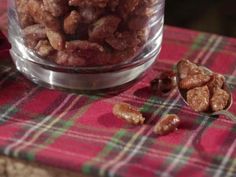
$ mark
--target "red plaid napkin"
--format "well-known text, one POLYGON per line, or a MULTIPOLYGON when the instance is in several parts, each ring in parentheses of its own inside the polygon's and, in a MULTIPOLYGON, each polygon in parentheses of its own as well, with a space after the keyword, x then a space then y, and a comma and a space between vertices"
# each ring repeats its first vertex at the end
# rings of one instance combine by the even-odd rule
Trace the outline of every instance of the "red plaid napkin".
MULTIPOLYGON (((0 99, 0 153, 10 156, 77 171, 94 176, 117 176, 128 177, 161 176, 165 177, 174 176, 180 177, 184 176, 213 177, 225 176, 230 177, 236 175, 236 124, 222 116, 217 119, 200 115, 192 112, 190 108, 186 107, 175 90, 165 97, 159 97, 150 93, 149 88, 149 82, 161 71, 169 70, 180 58, 189 58, 193 61, 204 65, 217 72, 225 74, 233 93, 234 101, 236 94, 236 40, 215 35, 166 27, 162 52, 153 69, 140 81, 127 90, 117 95, 109 94, 100 94, 88 95, 62 92, 43 88, 33 84, 16 71, 9 58, 0 61, 0 86, 1 90, 0 99), (122 101, 127 102, 139 107, 147 119, 146 125, 141 126, 131 126, 113 116, 111 112, 113 104, 122 101), (182 124, 179 130, 166 136, 157 136, 152 133, 153 126, 164 113, 176 113, 182 120, 182 124)), ((231 111, 236 113, 236 101, 232 106, 231 111)))

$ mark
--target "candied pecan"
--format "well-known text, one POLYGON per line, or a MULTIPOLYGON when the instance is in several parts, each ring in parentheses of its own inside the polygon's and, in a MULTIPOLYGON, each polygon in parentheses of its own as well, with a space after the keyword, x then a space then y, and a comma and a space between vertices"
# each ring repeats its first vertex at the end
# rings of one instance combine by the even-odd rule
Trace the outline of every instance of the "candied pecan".
POLYGON ((137 36, 139 40, 140 38, 140 45, 144 45, 147 41, 149 37, 150 31, 150 29, 148 28, 144 28, 142 29, 138 31, 137 32, 137 36))
POLYGON ((207 83, 209 90, 213 93, 216 88, 222 88, 225 81, 225 80, 224 76, 223 76, 219 74, 213 73, 211 76, 211 80, 207 83))
POLYGON ((135 9, 139 4, 140 0, 120 0, 120 1, 119 5, 118 10, 121 16, 125 19, 127 18, 129 14, 135 10, 135 9))
POLYGON ((224 90, 218 87, 216 87, 213 92, 213 95, 211 99, 210 98, 210 103, 212 111, 216 112, 217 111, 223 110, 227 105, 229 101, 230 97, 229 93, 228 93, 224 90))
POLYGON ((19 22, 21 27, 24 28, 26 27, 34 24, 34 20, 33 19, 29 13, 27 4, 29 0, 16 0, 16 8, 18 15, 19 22))
POLYGON ((116 33, 114 33, 116 34, 112 36, 107 38, 106 39, 105 41, 113 48, 117 50, 124 50, 128 48, 135 47, 140 43, 140 41, 137 37, 137 34, 129 32, 121 32, 123 33, 118 32, 116 33))
POLYGON ((48 40, 40 40, 34 49, 35 49, 37 54, 43 57, 49 56, 49 55, 55 51, 50 44, 48 40))
POLYGON ((66 66, 84 66, 86 62, 85 63, 85 59, 77 55, 77 54, 72 52, 68 53, 67 53, 63 51, 59 51, 56 53, 57 54, 53 56, 53 60, 58 64, 66 66))
POLYGON ((198 112, 202 112, 207 111, 209 107, 209 103, 210 95, 209 90, 207 86, 202 86, 204 87, 197 87, 188 91, 187 94, 187 102, 192 109, 198 112))
POLYGON ((57 50, 63 50, 65 47, 65 42, 64 35, 62 33, 55 31, 54 31, 50 29, 46 29, 46 33, 49 41, 52 47, 57 50))
POLYGON ((84 7, 80 8, 80 14, 82 18, 82 21, 85 23, 92 23, 99 18, 100 18, 100 17, 104 11, 105 10, 97 7, 89 6, 88 7, 84 7))
POLYGON ((65 15, 65 14, 68 10, 69 6, 68 8, 68 0, 43 0, 44 5, 45 9, 46 10, 50 12, 53 16, 57 17, 65 15))
POLYGON ((69 15, 64 19, 64 21, 63 25, 64 31, 66 34, 75 34, 79 24, 81 20, 81 16, 80 15, 77 11, 73 10, 74 11, 71 11, 69 15))
POLYGON ((116 31, 119 24, 121 20, 120 18, 115 16, 109 15, 104 17, 103 17, 99 19, 99 20, 94 23, 89 31, 89 39, 92 41, 100 41, 110 36, 116 31))
POLYGON ((76 40, 72 41, 66 42, 65 48, 68 50, 73 50, 71 51, 80 50, 93 50, 103 52, 104 50, 104 48, 100 45, 94 42, 85 41, 79 40, 76 40))
POLYGON ((177 130, 178 127, 180 123, 181 122, 179 117, 175 114, 168 114, 161 117, 161 118, 156 124, 153 130, 154 132, 155 133, 161 135, 165 135, 170 133, 176 130, 177 130))
POLYGON ((24 29, 23 30, 24 42, 25 40, 26 45, 30 48, 34 48, 37 44, 39 41, 40 40, 45 39, 47 38, 46 33, 44 26, 39 24, 37 24, 29 26, 24 29))
POLYGON ((148 22, 148 17, 142 16, 134 16, 130 18, 128 22, 128 26, 130 30, 134 30, 134 31, 143 29, 147 24, 148 22))
POLYGON ((188 75, 192 75, 202 73, 202 71, 197 65, 193 63, 188 60, 184 60, 186 59, 182 60, 178 63, 177 67, 178 73, 180 78, 183 79, 187 77, 188 75))
POLYGON ((113 106, 113 114, 119 118, 126 120, 127 122, 135 125, 142 125, 144 123, 145 119, 137 108, 129 104, 125 103, 118 103, 113 106))
POLYGON ((135 9, 134 13, 135 15, 149 17, 149 18, 154 15, 156 14, 156 8, 154 7, 149 7, 145 4, 144 3, 140 3, 140 5, 135 9))
POLYGON ((46 31, 44 26, 40 24, 34 24, 36 25, 32 25, 27 27, 23 29, 23 36, 26 38, 40 39, 44 39, 48 36, 46 36, 46 31))
POLYGON ((52 29, 53 30, 60 30, 61 27, 60 20, 53 16, 48 12, 45 9, 43 5, 42 1, 34 0, 29 0, 28 5, 28 9, 30 14, 34 19, 35 21, 44 25, 48 28, 52 29))
POLYGON ((194 75, 190 75, 186 77, 179 82, 179 87, 182 89, 191 89, 195 87, 200 87, 204 85, 210 80, 210 76, 205 74, 196 74, 194 75))
POLYGON ((69 5, 72 6, 83 6, 81 7, 88 6, 94 6, 102 8, 106 7, 107 4, 109 0, 69 0, 69 5))

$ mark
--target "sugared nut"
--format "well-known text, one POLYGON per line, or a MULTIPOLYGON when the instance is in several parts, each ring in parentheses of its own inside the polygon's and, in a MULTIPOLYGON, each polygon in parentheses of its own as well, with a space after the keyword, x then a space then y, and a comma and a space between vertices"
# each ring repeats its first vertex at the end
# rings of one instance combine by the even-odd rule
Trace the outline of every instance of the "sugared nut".
POLYGON ((197 87, 188 91, 187 94, 187 102, 191 108, 197 112, 204 112, 208 110, 209 109, 209 105, 210 95, 209 90, 207 86, 202 86, 204 87, 197 87))
POLYGON ((126 120, 127 122, 135 125, 142 125, 144 123, 145 119, 137 108, 129 104, 125 103, 118 103, 113 106, 113 114, 119 118, 126 120))
POLYGON ((98 19, 99 18, 100 18, 104 11, 103 9, 97 7, 91 6, 86 6, 81 8, 80 9, 80 13, 82 22, 84 23, 88 23, 88 24, 92 23, 98 19))
POLYGON ((71 11, 69 15, 64 19, 63 27, 66 34, 75 34, 79 24, 81 20, 81 16, 80 15, 77 11, 73 10, 74 11, 71 11))
POLYGON ((179 82, 179 87, 182 89, 191 89, 196 87, 200 87, 206 84, 211 78, 209 75, 203 74, 196 74, 194 75, 189 75, 183 79, 179 82))
POLYGON ((50 44, 48 40, 40 40, 34 49, 36 50, 37 54, 43 57, 49 56, 49 55, 55 51, 50 44))
POLYGON ((210 103, 212 111, 215 111, 213 112, 224 110, 227 105, 229 101, 230 97, 229 93, 228 93, 224 90, 220 88, 216 87, 218 88, 214 88, 216 89, 214 90, 212 98, 210 99, 210 103))
POLYGON ((165 135, 170 133, 176 130, 177 130, 178 127, 180 123, 181 122, 179 117, 175 114, 168 114, 161 117, 161 118, 154 127, 154 133, 158 134, 159 135, 165 135))
POLYGON ((100 45, 94 42, 85 41, 79 40, 76 40, 72 41, 66 42, 65 48, 68 50, 74 51, 77 50, 81 50, 94 51, 98 51, 103 52, 104 50, 104 48, 100 45))
POLYGON ((118 10, 121 16, 125 19, 131 14, 129 13, 132 13, 139 4, 140 0, 120 0, 120 1, 119 5, 118 10))
POLYGON ((21 27, 24 28, 26 27, 34 24, 34 20, 33 19, 29 13, 27 4, 28 2, 28 0, 16 0, 16 10, 18 14, 19 20, 21 27))
POLYGON ((184 60, 182 60, 178 63, 177 68, 180 79, 183 79, 190 75, 193 75, 202 73, 202 71, 197 65, 193 63, 188 60, 182 59, 184 60))
POLYGON ((60 30, 61 26, 60 21, 59 19, 53 16, 47 11, 46 11, 42 1, 34 0, 29 0, 28 5, 28 10, 30 15, 34 18, 35 22, 42 24, 48 28, 49 28, 56 31, 59 30, 60 30))
POLYGON ((53 16, 57 17, 65 15, 65 14, 68 10, 69 9, 68 4, 68 0, 43 0, 44 5, 45 9, 46 10, 52 14, 53 16))
POLYGON ((137 46, 141 41, 138 38, 136 34, 137 33, 125 32, 121 32, 123 33, 116 32, 118 33, 114 33, 116 34, 110 37, 106 38, 106 42, 113 48, 120 51, 121 49, 121 51, 126 49, 129 48, 137 46))
POLYGON ((112 35, 116 31, 121 20, 120 18, 112 15, 108 16, 106 16, 101 18, 94 23, 89 31, 89 39, 92 41, 101 41, 106 38, 112 35))
POLYGON ((52 47, 57 50, 63 50, 65 47, 65 42, 64 35, 62 33, 48 29, 46 29, 46 33, 49 41, 52 47))
POLYGON ((55 63, 62 65, 69 66, 84 66, 85 64, 85 59, 79 56, 75 53, 71 52, 67 53, 63 51, 59 51, 55 54, 57 55, 54 55, 52 59, 56 62, 55 63))
POLYGON ((211 92, 212 94, 216 88, 222 88, 225 81, 225 79, 223 75, 217 74, 215 73, 211 75, 211 80, 207 83, 208 87, 211 92))

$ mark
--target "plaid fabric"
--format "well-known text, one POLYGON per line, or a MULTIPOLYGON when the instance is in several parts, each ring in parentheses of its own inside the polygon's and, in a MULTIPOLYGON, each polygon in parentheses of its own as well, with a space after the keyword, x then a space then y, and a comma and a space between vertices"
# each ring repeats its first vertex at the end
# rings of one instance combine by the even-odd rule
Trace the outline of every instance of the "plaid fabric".
MULTIPOLYGON (((185 105, 175 90, 165 97, 159 97, 150 93, 149 88, 149 82, 161 71, 169 70, 179 59, 187 57, 198 63, 202 64, 217 72, 225 74, 232 90, 234 99, 236 99, 236 40, 215 35, 190 31, 166 26, 162 52, 154 67, 144 78, 127 90, 117 95, 110 94, 106 95, 102 94, 85 95, 46 89, 33 84, 16 71, 9 57, 1 59, 0 66, 0 153, 17 158, 24 159, 80 172, 93 176, 115 176, 119 177, 158 176, 168 177, 197 176, 201 177, 208 176, 218 177, 222 176, 227 177, 235 176, 236 172, 236 124, 222 115, 218 118, 205 117, 193 112, 185 105), (122 101, 127 102, 140 108, 148 121, 142 126, 132 126, 114 117, 111 112, 113 103, 122 101), (175 113, 183 120, 179 130, 166 136, 157 136, 152 133, 153 126, 164 113, 175 113)), ((236 113, 236 101, 229 110, 236 113)))

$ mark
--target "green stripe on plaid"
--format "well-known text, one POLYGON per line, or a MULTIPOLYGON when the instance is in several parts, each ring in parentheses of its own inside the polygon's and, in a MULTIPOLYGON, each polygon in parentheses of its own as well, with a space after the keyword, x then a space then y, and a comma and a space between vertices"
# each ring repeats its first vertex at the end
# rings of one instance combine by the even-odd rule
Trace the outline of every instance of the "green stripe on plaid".
MULTIPOLYGON (((54 122, 54 124, 49 127, 39 134, 43 134, 46 133, 48 138, 45 138, 41 143, 40 141, 40 146, 37 147, 37 146, 31 148, 29 152, 28 150, 29 157, 28 155, 29 160, 33 160, 35 159, 35 155, 41 150, 42 150, 51 144, 55 142, 57 138, 58 138, 62 135, 74 125, 75 121, 81 117, 89 108, 94 100, 94 97, 90 97, 87 101, 85 105, 87 105, 81 108, 74 114, 70 117, 67 117, 67 120, 58 119, 58 121, 54 122), (57 131, 54 130, 53 126, 56 126, 57 131)), ((38 129, 38 133, 39 131, 40 133, 41 129, 46 128, 44 127, 48 125, 45 125, 38 129)), ((55 117, 51 120, 53 121, 54 120, 58 118, 56 117, 55 117)), ((35 142, 38 140, 36 139, 33 141, 35 142)), ((37 133, 37 131, 34 132, 37 133)))
POLYGON ((114 148, 113 143, 117 142, 117 140, 119 140, 126 135, 127 131, 123 129, 120 130, 112 137, 110 141, 108 141, 106 146, 105 147, 96 157, 85 163, 82 167, 82 171, 83 173, 89 175, 87 174, 91 174, 91 169, 94 165, 94 163, 98 161, 99 163, 99 159, 105 159, 105 157, 109 155, 109 154, 113 149, 114 148))

